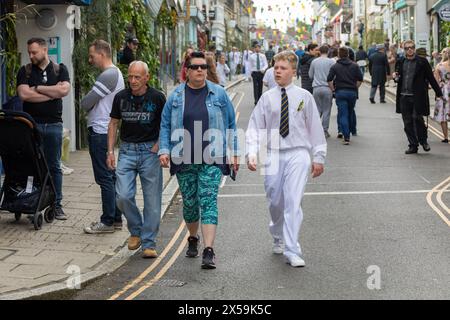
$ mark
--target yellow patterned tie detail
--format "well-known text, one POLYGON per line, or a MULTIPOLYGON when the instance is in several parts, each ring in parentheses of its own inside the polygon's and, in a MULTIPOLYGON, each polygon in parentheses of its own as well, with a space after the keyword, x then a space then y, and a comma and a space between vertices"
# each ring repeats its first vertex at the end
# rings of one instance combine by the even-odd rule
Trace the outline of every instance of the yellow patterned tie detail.
POLYGON ((281 88, 282 93, 281 106, 280 128, 280 134, 284 139, 289 133, 289 106, 288 99, 285 88, 281 88))

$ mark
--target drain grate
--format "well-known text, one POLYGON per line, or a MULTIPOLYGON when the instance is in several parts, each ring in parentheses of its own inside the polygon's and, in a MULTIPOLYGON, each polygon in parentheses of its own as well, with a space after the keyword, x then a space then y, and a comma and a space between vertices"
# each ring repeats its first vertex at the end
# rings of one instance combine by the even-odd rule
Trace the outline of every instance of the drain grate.
POLYGON ((168 287, 181 287, 185 285, 187 283, 185 282, 173 279, 162 279, 164 280, 159 280, 155 283, 154 284, 155 286, 168 287))

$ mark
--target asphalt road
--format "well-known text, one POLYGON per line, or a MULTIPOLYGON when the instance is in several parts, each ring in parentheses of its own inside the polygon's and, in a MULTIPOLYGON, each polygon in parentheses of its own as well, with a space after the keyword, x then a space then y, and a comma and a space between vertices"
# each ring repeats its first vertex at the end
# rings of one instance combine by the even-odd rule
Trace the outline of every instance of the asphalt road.
MULTIPOLYGON (((450 211, 445 205, 450 199, 446 190, 450 180, 439 186, 449 175, 450 145, 441 143, 437 134, 430 133, 431 152, 426 153, 421 149, 417 155, 404 155, 407 144, 400 115, 396 115, 393 103, 370 105, 368 98, 369 89, 363 84, 357 106, 358 136, 352 137, 351 145, 345 147, 336 136, 336 107, 333 105, 327 161, 324 174, 318 178, 309 180, 303 203, 304 218, 300 238, 307 266, 303 268, 293 268, 286 264, 281 256, 273 255, 271 251, 272 240, 268 231, 269 215, 263 187, 263 177, 242 166, 235 183, 228 178, 219 195, 219 224, 215 248, 217 270, 204 270, 200 269, 201 258, 189 259, 184 256, 186 230, 182 224, 181 198, 178 197, 163 220, 158 240, 159 260, 143 260, 138 253, 118 271, 83 288, 60 297, 74 299, 147 299, 151 300, 192 299, 242 299, 246 300, 269 299, 281 300, 300 299, 450 299, 450 293, 450 221, 450 211)), ((245 129, 253 106, 252 84, 247 81, 233 89, 237 94, 234 101, 239 113, 238 126, 245 129)))

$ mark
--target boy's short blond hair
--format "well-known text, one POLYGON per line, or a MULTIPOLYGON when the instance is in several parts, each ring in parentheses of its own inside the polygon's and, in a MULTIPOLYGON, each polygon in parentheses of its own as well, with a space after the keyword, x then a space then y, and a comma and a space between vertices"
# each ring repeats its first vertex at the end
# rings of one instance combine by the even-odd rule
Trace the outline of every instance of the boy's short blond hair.
POLYGON ((298 58, 296 54, 292 51, 282 51, 274 56, 274 58, 273 58, 275 62, 282 61, 288 61, 293 69, 296 70, 297 68, 298 62, 298 58))

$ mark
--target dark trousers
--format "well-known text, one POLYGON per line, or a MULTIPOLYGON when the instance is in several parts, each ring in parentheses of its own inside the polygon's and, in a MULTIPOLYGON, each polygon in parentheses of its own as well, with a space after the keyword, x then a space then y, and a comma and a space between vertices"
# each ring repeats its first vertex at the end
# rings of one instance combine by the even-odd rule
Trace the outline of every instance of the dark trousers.
POLYGON ((413 148, 417 148, 419 144, 423 144, 427 142, 427 128, 424 122, 423 116, 417 114, 414 108, 414 96, 401 96, 400 100, 402 116, 404 125, 404 130, 408 138, 409 146, 413 148))
POLYGON ((264 74, 261 72, 254 71, 253 73, 252 71, 253 86, 255 105, 256 105, 258 101, 262 94, 263 88, 263 80, 264 74))
POLYGON ((98 134, 93 131, 92 127, 89 127, 88 132, 89 151, 93 167, 94 175, 96 183, 100 186, 101 190, 102 204, 102 209, 103 213, 100 219, 102 223, 108 226, 112 226, 114 222, 118 222, 122 221, 120 210, 116 206, 116 198, 115 183, 116 177, 114 171, 109 170, 106 164, 107 152, 107 134, 98 134))
POLYGON ((61 208, 62 194, 62 180, 63 180, 61 168, 62 141, 63 139, 63 123, 40 123, 36 125, 42 137, 42 144, 45 157, 49 170, 51 176, 56 190, 56 205, 61 208))
POLYGON ((350 139, 350 133, 356 133, 356 114, 354 110, 355 108, 357 97, 357 92, 352 90, 338 90, 335 94, 336 100, 336 104, 338 108, 338 124, 343 135, 346 140, 350 139))
POLYGON ((379 85, 372 85, 370 93, 370 99, 373 100, 375 99, 375 96, 378 86, 380 90, 380 101, 385 101, 385 83, 383 83, 379 85))

